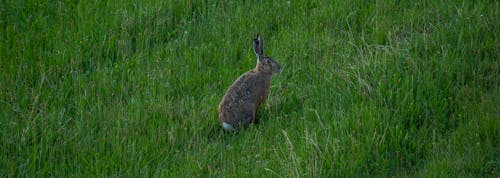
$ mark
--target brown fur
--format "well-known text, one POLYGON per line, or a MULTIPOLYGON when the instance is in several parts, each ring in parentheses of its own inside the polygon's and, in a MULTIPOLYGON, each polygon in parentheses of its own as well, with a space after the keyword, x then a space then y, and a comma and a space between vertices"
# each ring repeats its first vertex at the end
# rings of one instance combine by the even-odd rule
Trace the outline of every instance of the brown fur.
MULTIPOLYGON (((237 130, 243 127, 247 127, 251 123, 256 122, 256 114, 260 106, 266 99, 268 95, 270 86, 271 77, 273 73, 279 71, 280 67, 272 58, 263 56, 262 51, 258 52, 256 51, 259 59, 256 68, 245 73, 236 80, 226 92, 218 108, 219 118, 220 125, 224 122, 229 124, 237 130)), ((258 37, 259 43, 254 43, 254 50, 257 45, 262 45, 260 34, 258 37)), ((262 49, 262 46, 258 46, 257 50, 262 49)))

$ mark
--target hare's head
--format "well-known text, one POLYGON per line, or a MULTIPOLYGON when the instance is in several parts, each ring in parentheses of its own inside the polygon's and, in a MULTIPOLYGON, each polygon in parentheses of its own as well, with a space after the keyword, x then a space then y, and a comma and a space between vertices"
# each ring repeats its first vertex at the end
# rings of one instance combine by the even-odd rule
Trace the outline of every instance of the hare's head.
POLYGON ((267 73, 271 73, 279 72, 281 69, 280 65, 270 57, 268 56, 264 56, 263 49, 263 43, 261 35, 260 36, 260 32, 255 39, 253 41, 253 45, 254 51, 256 54, 258 58, 257 65, 256 69, 261 72, 267 73))

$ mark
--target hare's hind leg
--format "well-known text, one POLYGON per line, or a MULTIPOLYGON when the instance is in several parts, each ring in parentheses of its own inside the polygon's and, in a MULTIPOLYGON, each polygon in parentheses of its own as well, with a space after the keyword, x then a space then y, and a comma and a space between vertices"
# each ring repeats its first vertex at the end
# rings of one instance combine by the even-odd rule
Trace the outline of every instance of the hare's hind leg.
POLYGON ((249 108, 246 112, 244 116, 243 124, 246 128, 247 127, 252 123, 255 123, 256 119, 256 116, 255 109, 251 108, 249 108))
POLYGON ((245 125, 247 125, 251 123, 254 123, 256 119, 255 114, 255 112, 253 112, 249 113, 246 117, 245 121, 245 125))

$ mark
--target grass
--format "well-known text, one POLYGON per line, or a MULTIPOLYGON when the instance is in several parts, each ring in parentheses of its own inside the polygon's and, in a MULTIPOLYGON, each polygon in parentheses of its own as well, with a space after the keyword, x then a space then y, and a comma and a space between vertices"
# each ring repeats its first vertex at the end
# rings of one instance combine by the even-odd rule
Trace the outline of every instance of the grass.
POLYGON ((238 3, 231 1, 97 1, 93 2, 20 0, 0 2, 0 177, 112 177, 160 176, 165 177, 215 176, 220 177, 326 177, 390 176, 405 177, 498 177, 499 157, 499 103, 500 5, 498 1, 436 1, 426 0, 418 2, 384 1, 247 1, 238 3), (236 135, 222 133, 217 121, 217 107, 225 91, 238 76, 256 65, 250 42, 259 31, 264 35, 266 53, 282 64, 283 71, 273 77, 270 95, 258 114, 262 122, 236 135))

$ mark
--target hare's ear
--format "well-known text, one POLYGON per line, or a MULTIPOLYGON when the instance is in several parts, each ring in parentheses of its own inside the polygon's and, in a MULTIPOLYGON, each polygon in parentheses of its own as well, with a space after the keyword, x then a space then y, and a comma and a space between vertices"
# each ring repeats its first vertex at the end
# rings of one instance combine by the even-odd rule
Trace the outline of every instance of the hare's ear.
POLYGON ((260 34, 260 32, 255 39, 253 41, 253 45, 254 51, 258 58, 261 59, 259 58, 263 57, 263 43, 262 38, 260 34))

